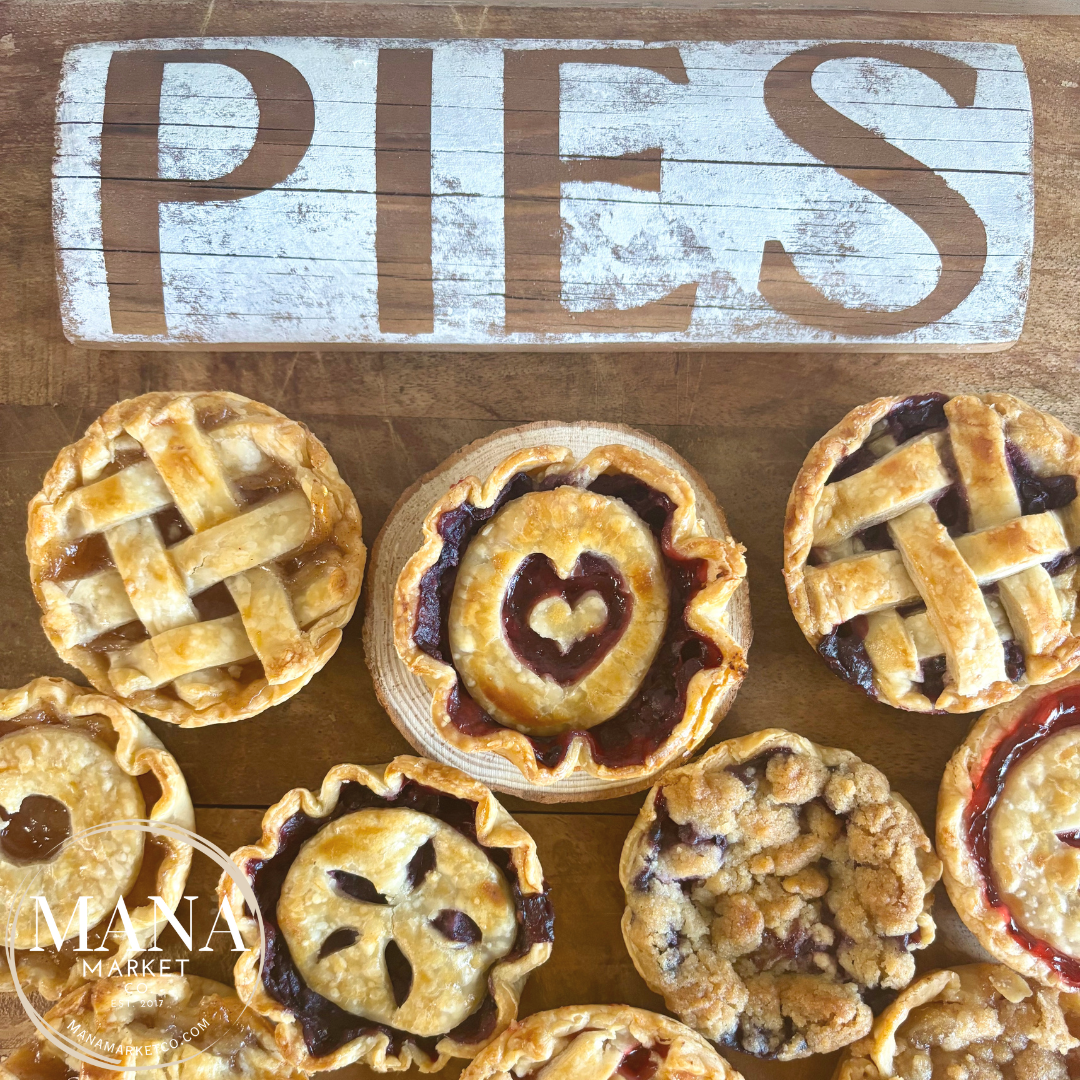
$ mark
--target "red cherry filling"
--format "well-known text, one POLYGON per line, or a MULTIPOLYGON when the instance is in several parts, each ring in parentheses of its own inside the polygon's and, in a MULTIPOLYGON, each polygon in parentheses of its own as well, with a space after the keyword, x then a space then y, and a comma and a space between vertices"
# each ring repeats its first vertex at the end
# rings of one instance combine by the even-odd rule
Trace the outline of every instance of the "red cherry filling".
MULTIPOLYGON (((995 881, 990 856, 990 817, 1002 792, 1010 769, 1049 737, 1080 724, 1080 685, 1043 696, 991 752, 974 781, 973 796, 964 815, 965 841, 980 871, 988 904, 1003 915, 1007 932, 1027 951, 1048 965, 1073 987, 1080 987, 1080 960, 1062 953, 1046 942, 1030 934, 1017 924, 1011 912, 1002 900, 995 881)), ((1060 833, 1058 838, 1071 846, 1080 846, 1080 838, 1071 833, 1060 833)))

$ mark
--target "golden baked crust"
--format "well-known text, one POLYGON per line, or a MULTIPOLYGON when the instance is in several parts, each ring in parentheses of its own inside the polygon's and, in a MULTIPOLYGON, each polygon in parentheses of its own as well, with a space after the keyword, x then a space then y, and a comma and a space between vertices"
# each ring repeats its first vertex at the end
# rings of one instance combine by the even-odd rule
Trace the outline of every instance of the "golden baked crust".
POLYGON ((786 509, 784 574, 792 612, 814 648, 833 649, 835 635, 862 637, 865 690, 895 707, 918 711, 970 712, 1013 699, 1026 687, 1057 679, 1080 663, 1080 627, 1076 613, 1077 568, 1070 556, 1080 545, 1080 501, 1075 500, 1076 478, 1080 476, 1080 440, 1055 418, 1005 394, 965 395, 879 398, 852 411, 812 448, 796 479, 786 509), (904 429, 901 417, 929 401, 939 420, 904 429), (834 470, 857 454, 861 468, 830 484, 834 470), (945 661, 941 692, 927 676, 927 666, 945 661), (922 690, 933 685, 934 701, 922 690))
MULTIPOLYGON (((27 796, 45 796, 67 809, 68 835, 114 820, 136 818, 194 829, 194 816, 187 785, 176 761, 139 717, 115 701, 58 678, 40 678, 17 690, 0 692, 0 806, 9 818, 4 829, 16 826, 16 815, 27 796), (153 805, 147 805, 138 778, 154 778, 146 790, 158 795, 153 805)), ((133 931, 145 948, 155 932, 155 909, 147 897, 157 894, 174 910, 182 897, 191 862, 191 847, 164 835, 148 841, 144 832, 103 833, 59 854, 43 853, 29 862, 9 857, 0 843, 0 920, 6 926, 11 904, 32 875, 43 874, 38 887, 47 898, 61 933, 81 896, 89 896, 87 924, 91 932, 108 921, 120 896, 126 897, 133 931), (146 896, 131 893, 144 861, 153 858, 159 863, 146 896), (99 871, 88 877, 86 870, 92 863, 99 871)), ((44 929, 41 933, 42 952, 32 951, 34 906, 24 903, 21 922, 29 936, 23 941, 16 930, 16 971, 21 985, 52 999, 85 982, 81 957, 57 950, 44 929)), ((102 971, 139 955, 125 935, 117 935, 106 953, 94 952, 94 961, 102 960, 102 971)), ((12 974, 0 953, 0 991, 13 989, 12 974)))
POLYGON ((621 1065, 629 1060, 632 1075, 649 1075, 655 1080, 741 1080, 741 1075, 730 1066, 704 1038, 685 1026, 663 1015, 622 1005, 565 1007, 532 1015, 512 1024, 502 1035, 482 1051, 463 1072, 461 1080, 514 1080, 535 1075, 547 1067, 553 1080, 615 1080, 621 1065))
POLYGON ((85 674, 95 687, 154 717, 190 727, 251 717, 297 693, 334 654, 359 595, 366 553, 357 503, 322 444, 304 427, 267 406, 227 392, 154 393, 114 404, 77 443, 64 447, 30 505, 27 547, 33 589, 43 612, 42 626, 60 656, 85 674))
POLYGON ((861 994, 873 988, 901 989, 914 977, 913 951, 933 941, 932 890, 942 869, 913 809, 890 788, 885 776, 847 751, 818 746, 791 732, 770 729, 718 744, 693 763, 668 772, 650 793, 623 847, 619 875, 628 901, 622 922, 623 935, 637 971, 678 1017, 712 1041, 783 1061, 834 1050, 867 1034, 873 1017, 861 994))
MULTIPOLYGON (((531 784, 547 785, 580 771, 615 781, 648 776, 687 756, 710 734, 719 703, 746 675, 745 653, 728 631, 727 604, 745 580, 744 548, 727 538, 708 537, 697 514, 693 490, 683 477, 650 456, 620 444, 596 448, 575 464, 573 453, 564 447, 536 446, 519 450, 498 465, 484 481, 467 476, 434 505, 424 523, 424 543, 400 573, 394 595, 394 638, 399 656, 432 689, 432 719, 441 737, 465 752, 491 751, 513 763, 531 784), (685 605, 685 624, 716 648, 720 661, 695 673, 689 683, 683 715, 665 740, 638 763, 612 766, 596 761, 588 739, 575 734, 557 764, 543 763, 525 732, 548 734, 588 728, 612 716, 635 694, 656 654, 658 621, 666 621, 668 610, 654 552, 636 515, 617 499, 583 491, 604 473, 638 479, 665 496, 675 506, 664 549, 677 559, 701 560, 707 565, 706 582, 685 605), (616 567, 634 599, 630 626, 605 658, 574 685, 561 687, 516 659, 504 640, 500 617, 508 583, 529 552, 545 554, 564 576, 584 550, 595 551, 616 567), (438 527, 443 515, 464 506, 489 509, 515 477, 522 474, 539 483, 565 477, 559 488, 513 499, 500 509, 474 540, 486 558, 463 559, 451 609, 451 643, 462 670, 425 652, 415 641, 423 579, 439 562, 444 543, 438 527), (467 733, 452 722, 451 701, 463 683, 492 709, 498 724, 480 733, 467 733)), ((590 613, 558 610, 529 623, 545 637, 569 642, 588 631, 590 613)))
MULTIPOLYGON (((198 976, 141 976, 136 983, 126 977, 101 979, 67 995, 45 1015, 45 1022, 62 1036, 94 1053, 106 1053, 120 1064, 139 1068, 138 1075, 183 1080, 259 1080, 299 1078, 304 1075, 287 1064, 276 1051, 271 1024, 243 1006, 232 988, 198 976), (103 1043, 127 1049, 104 1052, 103 1043)), ((0 1065, 0 1080, 55 1080, 59 1075, 94 1080, 114 1074, 63 1054, 59 1047, 40 1036, 14 1051, 0 1065)))
POLYGON ((976 964, 929 972, 902 992, 876 1019, 871 1034, 848 1048, 838 1065, 834 1080, 953 1080, 960 1077, 997 1080, 1067 1080, 1075 1075, 1075 1054, 1080 1042, 1070 1033, 1068 1021, 1080 1019, 1080 1004, 1074 995, 1063 995, 1025 980, 1005 966, 976 964))
POLYGON ((527 975, 551 955, 551 938, 514 950, 522 937, 505 920, 515 916, 514 901, 546 903, 546 888, 534 841, 483 786, 454 768, 403 755, 378 771, 347 763, 329 771, 318 793, 294 788, 265 813, 260 842, 234 852, 232 858, 253 881, 260 865, 282 851, 286 825, 298 812, 319 820, 335 814, 345 784, 358 783, 380 797, 393 798, 409 782, 475 805, 474 829, 478 848, 506 849, 517 883, 490 873, 475 856, 476 846, 447 835, 441 819, 406 808, 365 807, 336 817, 305 842, 291 864, 275 911, 263 911, 264 921, 276 920, 289 946, 302 952, 296 966, 311 971, 310 954, 331 944, 323 959, 332 962, 358 941, 357 960, 328 972, 318 987, 353 1016, 407 1031, 394 1047, 384 1029, 362 1034, 326 1053, 316 1054, 304 1039, 303 1018, 275 999, 259 976, 258 928, 234 882, 223 876, 218 892, 230 904, 248 949, 236 962, 234 973, 239 997, 275 1024, 275 1038, 284 1057, 305 1071, 325 1070, 361 1061, 377 1071, 400 1071, 415 1063, 424 1072, 438 1071, 452 1057, 471 1058, 514 1019, 527 975), (416 978, 399 1004, 392 974, 377 978, 364 951, 390 941, 400 952, 399 938, 416 978), (320 868, 353 901, 355 938, 344 947, 332 940, 338 926, 334 906, 324 901, 328 887, 312 885, 311 867, 320 868), (492 933, 495 956, 483 940, 454 944, 438 940, 431 915, 436 911, 467 915, 484 935, 492 933), (466 1015, 483 1001, 485 991, 492 996, 496 1012, 492 1031, 473 1043, 450 1037, 464 1006, 466 1015), (407 1034, 438 1038, 433 1056, 408 1038, 407 1034), (385 917, 386 909, 403 912, 402 926, 385 917), (365 881, 363 897, 347 879, 365 881), (472 968, 453 958, 454 954, 472 957, 472 968), (418 985, 417 1004, 411 1003, 412 985, 418 985), (335 830, 323 844, 324 831, 335 830))
POLYGON ((990 767, 1002 742, 1013 739, 1021 722, 1062 693, 1080 685, 1080 673, 1074 673, 1048 685, 1029 689, 1019 698, 985 713, 947 763, 939 791, 937 818, 937 847, 943 861, 945 886, 958 913, 986 950, 1022 975, 1071 992, 1080 988, 1080 896, 1080 850, 1063 840, 1080 830, 1080 727, 1066 727, 1051 731, 1009 759, 988 821, 973 822, 973 797, 984 771, 990 767), (968 834, 976 825, 988 835, 987 851, 997 903, 988 896, 986 875, 968 834), (1016 928, 1076 963, 1067 967, 1053 961, 1023 940, 1016 928))

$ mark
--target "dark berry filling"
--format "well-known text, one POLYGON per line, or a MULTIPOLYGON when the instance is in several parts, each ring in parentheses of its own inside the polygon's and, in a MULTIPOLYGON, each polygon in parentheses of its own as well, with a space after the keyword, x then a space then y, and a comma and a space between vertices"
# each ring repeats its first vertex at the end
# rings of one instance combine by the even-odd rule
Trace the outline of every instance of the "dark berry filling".
MULTIPOLYGON (((1046 963, 1075 988, 1080 986, 1080 960, 1059 952, 1048 943, 1030 934, 1019 926, 1001 897, 994 877, 990 854, 990 818, 1003 790, 1009 770, 1049 737, 1080 724, 1080 686, 1070 686, 1056 693, 1045 694, 1015 727, 991 752, 974 781, 973 795, 964 815, 965 840, 981 874, 987 903, 1004 916, 1007 933, 1027 951, 1046 963)), ((1063 842, 1072 844, 1071 834, 1058 834, 1063 842)))
POLYGON ((553 678, 560 686, 569 686, 588 675, 604 658, 625 631, 633 611, 633 597, 618 569, 606 559, 594 553, 581 553, 569 579, 561 579, 551 559, 540 553, 531 554, 522 563, 509 584, 502 608, 502 625, 509 644, 519 659, 538 675, 553 678), (591 592, 598 593, 606 606, 607 616, 603 625, 576 642, 564 653, 557 642, 536 633, 529 624, 529 615, 540 601, 560 595, 572 609, 581 598, 591 592))
MULTIPOLYGON (((588 730, 569 730, 553 736, 528 736, 538 764, 554 769, 564 758, 574 738, 585 738, 597 763, 612 768, 639 764, 663 744, 683 716, 690 679, 700 670, 719 666, 723 656, 713 642, 687 627, 684 614, 689 601, 707 584, 708 566, 706 560, 678 558, 670 544, 670 525, 676 507, 665 495, 634 477, 619 474, 599 476, 587 490, 624 501, 648 526, 660 543, 669 594, 669 620, 661 646, 636 695, 618 714, 588 730)), ((414 640, 420 649, 443 663, 453 664, 449 643, 449 610, 462 553, 485 522, 506 503, 533 490, 552 489, 571 481, 568 477, 554 477, 540 484, 521 473, 510 480, 491 507, 482 510, 467 504, 441 515, 438 528, 444 544, 438 562, 422 576, 414 640)), ((473 700, 459 679, 447 701, 451 722, 466 735, 478 737, 505 729, 473 700)), ((596 650, 606 629, 585 640, 596 650)))
POLYGON ((873 666, 865 647, 864 639, 867 629, 866 616, 857 617, 836 627, 818 644, 818 652, 834 672, 872 697, 876 696, 873 683, 873 666))
POLYGON ((480 927, 464 912, 453 909, 443 909, 431 920, 434 927, 448 940, 455 942, 467 944, 476 944, 482 940, 482 933, 480 927))
MULTIPOLYGON (((301 811, 289 818, 280 831, 277 854, 267 860, 252 860, 245 866, 264 918, 265 940, 263 983, 267 993, 299 1019, 307 1051, 316 1056, 328 1055, 356 1038, 382 1031, 389 1039, 388 1054, 399 1055, 405 1043, 411 1043, 433 1060, 440 1036, 422 1037, 351 1014, 308 987, 296 966, 275 916, 282 885, 303 844, 327 824, 349 813, 375 807, 404 807, 440 819, 476 844, 475 803, 450 796, 409 780, 396 795, 384 799, 356 781, 343 784, 334 810, 326 817, 314 818, 301 811)), ((507 961, 524 956, 534 943, 554 941, 554 918, 547 885, 541 894, 522 894, 509 848, 484 847, 487 856, 498 866, 512 887, 519 933, 507 961)), ((490 990, 476 1011, 447 1035, 461 1042, 479 1042, 491 1035, 497 1016, 497 1006, 490 990)), ((403 954, 398 958, 388 947, 386 957, 396 1001, 407 999, 406 977, 411 987, 412 970, 403 954)), ((338 871, 334 878, 335 886, 362 900, 379 903, 379 895, 367 879, 338 871), (368 899, 363 881, 376 898, 368 899)), ((422 880, 427 857, 418 862, 423 845, 410 864, 410 874, 422 880)))
POLYGON ((654 820, 646 836, 648 852, 643 870, 639 872, 633 882, 634 887, 642 891, 647 890, 655 875, 657 861, 661 853, 665 852, 677 844, 684 844, 693 847, 713 846, 719 849, 722 857, 727 845, 727 837, 699 834, 692 823, 679 825, 670 816, 663 790, 659 789, 654 800, 654 820))
POLYGON ((1005 447, 1024 516, 1063 508, 1075 500, 1077 492, 1075 477, 1070 474, 1042 477, 1036 475, 1020 449, 1010 441, 1005 447))

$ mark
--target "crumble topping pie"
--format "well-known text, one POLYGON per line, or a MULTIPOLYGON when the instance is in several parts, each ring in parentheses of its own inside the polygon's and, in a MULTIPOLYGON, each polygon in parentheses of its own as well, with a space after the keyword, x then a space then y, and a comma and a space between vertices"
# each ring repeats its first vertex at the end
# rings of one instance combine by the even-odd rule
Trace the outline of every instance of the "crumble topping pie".
POLYGON ((35 595, 43 611, 42 626, 62 659, 81 670, 96 688, 151 716, 185 726, 229 722, 254 715, 294 695, 334 655, 359 594, 365 557, 359 508, 324 447, 306 428, 265 405, 226 392, 178 393, 151 393, 113 405, 78 442, 63 449, 30 505, 27 550, 35 595))
POLYGON ((651 792, 623 847, 619 875, 628 901, 622 922, 623 936, 637 970, 680 1019, 714 1042, 785 1061, 834 1050, 867 1034, 872 1021, 872 1007, 907 985, 915 975, 912 951, 928 946, 935 936, 931 891, 942 869, 913 809, 891 789, 885 775, 847 751, 818 746, 797 735, 773 728, 716 745, 694 763, 669 771, 651 792))
MULTIPOLYGON (((143 1075, 158 1066, 154 1075, 177 1080, 223 1080, 227 1077, 243 1080, 299 1080, 302 1075, 282 1059, 275 1048, 272 1025, 243 1006, 231 987, 195 976, 142 976, 135 982, 126 977, 102 979, 68 994, 45 1015, 46 1024, 74 1045, 140 1071, 129 1075, 143 1075), (124 1049, 105 1050, 106 1045, 124 1049)), ((116 1073, 80 1061, 40 1035, 34 1041, 15 1050, 0 1065, 0 1080, 98 1080, 116 1073)))
POLYGON ((685 1026, 662 1015, 622 1005, 571 1006, 534 1014, 510 1026, 502 1035, 480 1053, 461 1075, 464 1080, 629 1080, 741 1080, 741 1076, 702 1037, 685 1026))
MULTIPOLYGON (((57 678, 40 678, 15 691, 0 691, 0 927, 8 928, 18 906, 12 941, 19 984, 52 999, 83 982, 81 955, 77 954, 79 919, 71 919, 81 898, 86 897, 87 942, 104 969, 138 955, 126 934, 106 935, 115 907, 123 897, 136 939, 146 948, 154 933, 156 911, 150 897, 157 895, 174 910, 183 893, 191 861, 191 848, 173 839, 132 830, 101 833, 64 848, 69 837, 114 820, 141 819, 195 828, 189 792, 177 763, 140 718, 113 700, 57 678), (24 894, 33 885, 33 895, 45 896, 57 926, 71 931, 59 949, 38 916, 33 897, 24 894)), ((13 989, 11 969, 0 952, 0 991, 13 989)))
POLYGON ((498 465, 484 483, 472 476, 456 484, 432 509, 424 524, 424 544, 400 573, 394 597, 394 635, 398 655, 432 689, 432 718, 440 735, 461 751, 492 751, 516 765, 531 784, 550 784, 580 769, 606 779, 644 778, 689 754, 713 730, 722 700, 738 687, 746 671, 744 648, 729 632, 727 604, 746 579, 742 548, 727 537, 707 537, 688 481, 654 458, 619 444, 596 448, 579 461, 565 447, 537 446, 518 451, 498 465))
POLYGON ((971 712, 1017 697, 1026 686, 1046 683, 1071 671, 1080 660, 1076 605, 1080 510, 1076 497, 1080 463, 1080 440, 1053 417, 1005 394, 947 396, 934 394, 877 399, 852 411, 814 446, 797 476, 786 510, 784 572, 791 607, 806 637, 838 675, 889 705, 915 711, 971 712))
POLYGON ((849 1048, 838 1068, 835 1080, 1071 1080, 1080 1074, 1079 1042, 1069 1030, 1080 1022, 1080 1005, 1074 997, 1028 982, 1008 968, 990 964, 974 964, 929 973, 907 988, 876 1020, 871 1034, 849 1048))
POLYGON ((1069 991, 1080 991, 1080 672, 1043 687, 1033 688, 1014 701, 986 712, 947 764, 938 797, 937 842, 944 862, 946 890, 961 917, 988 952, 1023 975, 1069 991))
POLYGON ((398 757, 380 774, 353 764, 332 768, 318 793, 295 788, 265 814, 260 844, 240 849, 231 856, 250 879, 264 920, 266 947, 260 980, 258 929, 234 883, 225 878, 220 886, 235 915, 248 949, 237 962, 234 973, 240 998, 276 1024, 276 1040, 286 1058, 304 1071, 331 1069, 360 1060, 379 1072, 417 1067, 436 1072, 452 1057, 472 1057, 514 1018, 527 974, 548 959, 553 939, 553 914, 534 842, 483 786, 454 769, 417 758, 398 757))

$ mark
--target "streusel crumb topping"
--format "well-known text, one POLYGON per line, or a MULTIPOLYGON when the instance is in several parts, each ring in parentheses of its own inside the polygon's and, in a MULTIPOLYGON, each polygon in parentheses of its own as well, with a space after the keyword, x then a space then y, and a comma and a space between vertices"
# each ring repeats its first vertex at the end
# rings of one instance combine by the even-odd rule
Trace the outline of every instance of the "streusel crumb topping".
POLYGON ((784 1060, 837 1049, 869 1032, 873 1013, 864 998, 868 991, 897 991, 915 975, 911 950, 927 946, 934 935, 929 893, 941 869, 915 813, 893 794, 883 773, 844 752, 822 750, 799 738, 774 731, 720 745, 700 762, 669 774, 643 813, 654 818, 624 858, 628 903, 625 925, 629 946, 643 974, 682 1020, 714 1041, 784 1060), (727 751, 752 740, 757 754, 749 760, 727 751))

